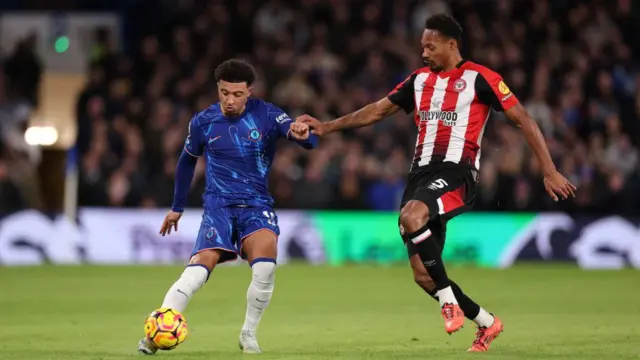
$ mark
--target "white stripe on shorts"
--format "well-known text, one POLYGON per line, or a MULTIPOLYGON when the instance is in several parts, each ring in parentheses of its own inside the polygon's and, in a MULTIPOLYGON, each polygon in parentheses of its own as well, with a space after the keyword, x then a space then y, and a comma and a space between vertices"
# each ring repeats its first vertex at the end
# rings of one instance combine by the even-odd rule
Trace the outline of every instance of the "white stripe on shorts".
POLYGON ((444 205, 443 204, 442 198, 441 197, 437 199, 437 204, 439 208, 439 210, 438 212, 440 215, 445 213, 444 205))

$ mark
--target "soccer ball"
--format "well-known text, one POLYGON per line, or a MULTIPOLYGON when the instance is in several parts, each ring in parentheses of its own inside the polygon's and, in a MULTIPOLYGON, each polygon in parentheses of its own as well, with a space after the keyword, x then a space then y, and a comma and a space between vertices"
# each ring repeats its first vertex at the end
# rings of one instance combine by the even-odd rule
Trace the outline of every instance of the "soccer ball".
POLYGON ((144 325, 144 331, 147 339, 160 350, 172 350, 180 344, 185 341, 188 334, 188 326, 185 318, 178 310, 167 308, 161 308, 152 312, 146 319, 144 325))

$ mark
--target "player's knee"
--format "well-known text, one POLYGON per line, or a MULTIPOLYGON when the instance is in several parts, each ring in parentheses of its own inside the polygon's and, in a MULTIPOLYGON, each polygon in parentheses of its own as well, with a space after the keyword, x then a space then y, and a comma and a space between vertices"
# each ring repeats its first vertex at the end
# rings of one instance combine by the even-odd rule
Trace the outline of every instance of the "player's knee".
POLYGON ((252 269, 252 281, 254 285, 260 290, 265 291, 272 289, 275 277, 276 264, 276 260, 271 258, 257 258, 252 261, 250 265, 252 269))
POLYGON ((412 233, 419 230, 428 222, 430 214, 428 207, 424 203, 420 202, 411 201, 406 205, 402 208, 399 220, 404 229, 406 233, 412 233))
POLYGON ((189 265, 200 265, 208 269, 209 272, 211 272, 217 264, 220 258, 220 254, 218 250, 212 249, 208 249, 197 253, 192 256, 189 262, 189 265))
POLYGON ((432 292, 436 288, 435 283, 432 279, 426 272, 427 271, 423 272, 414 271, 414 279, 415 283, 426 291, 428 292, 432 292))
POLYGON ((249 260, 261 258, 274 259, 277 257, 277 235, 270 230, 263 229, 258 231, 257 231, 244 239, 242 243, 242 247, 243 251, 247 256, 249 260))

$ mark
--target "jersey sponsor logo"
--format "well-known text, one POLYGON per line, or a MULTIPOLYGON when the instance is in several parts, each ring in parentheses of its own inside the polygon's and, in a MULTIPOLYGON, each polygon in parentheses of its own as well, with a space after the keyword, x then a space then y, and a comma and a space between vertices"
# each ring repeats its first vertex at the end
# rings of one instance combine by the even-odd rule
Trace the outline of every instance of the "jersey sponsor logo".
POLYGON ((510 94, 510 90, 508 86, 506 85, 504 81, 500 81, 500 82, 498 85, 498 89, 500 93, 504 95, 508 95, 510 94))
POLYGON ((433 120, 438 120, 442 122, 446 126, 454 126, 458 118, 458 114, 453 111, 449 111, 436 110, 432 111, 420 111, 419 114, 421 122, 425 122, 433 120))
POLYGON ((501 102, 503 102, 507 100, 513 96, 513 95, 511 92, 510 94, 506 96, 501 99, 501 102))
POLYGON ((291 121, 291 118, 285 113, 283 113, 276 117, 276 122, 280 123, 280 124, 284 123, 288 121, 291 121))
POLYGON ((249 139, 256 142, 260 140, 262 136, 261 132, 257 129, 253 129, 249 131, 249 139))
POLYGON ((428 187, 428 189, 433 190, 437 190, 445 188, 449 184, 445 180, 440 178, 432 182, 428 187))
POLYGON ((461 92, 465 90, 467 86, 467 85, 466 81, 463 79, 459 79, 454 82, 453 89, 457 92, 461 92))

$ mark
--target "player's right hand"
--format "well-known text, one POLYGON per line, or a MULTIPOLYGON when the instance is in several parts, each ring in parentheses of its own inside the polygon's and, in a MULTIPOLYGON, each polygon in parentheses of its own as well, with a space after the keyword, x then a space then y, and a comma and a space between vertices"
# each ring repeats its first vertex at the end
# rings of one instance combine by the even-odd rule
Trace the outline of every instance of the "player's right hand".
POLYGON ((565 200, 571 197, 575 197, 575 192, 577 188, 567 179, 563 175, 557 171, 555 171, 548 175, 544 176, 543 180, 545 189, 552 199, 557 202, 559 200, 558 196, 560 196, 565 200))
POLYGON ((305 114, 296 118, 296 122, 300 122, 307 125, 313 130, 310 132, 318 136, 322 136, 328 133, 327 129, 325 124, 319 120, 307 114, 305 114))
POLYGON ((293 137, 299 140, 304 140, 308 139, 309 135, 309 125, 301 122, 295 122, 291 124, 290 128, 291 132, 293 135, 293 137))
POLYGON ((174 228, 177 233, 178 227, 178 223, 182 215, 182 213, 171 211, 169 211, 164 220, 162 226, 160 230, 160 235, 164 236, 171 233, 171 229, 174 228))

